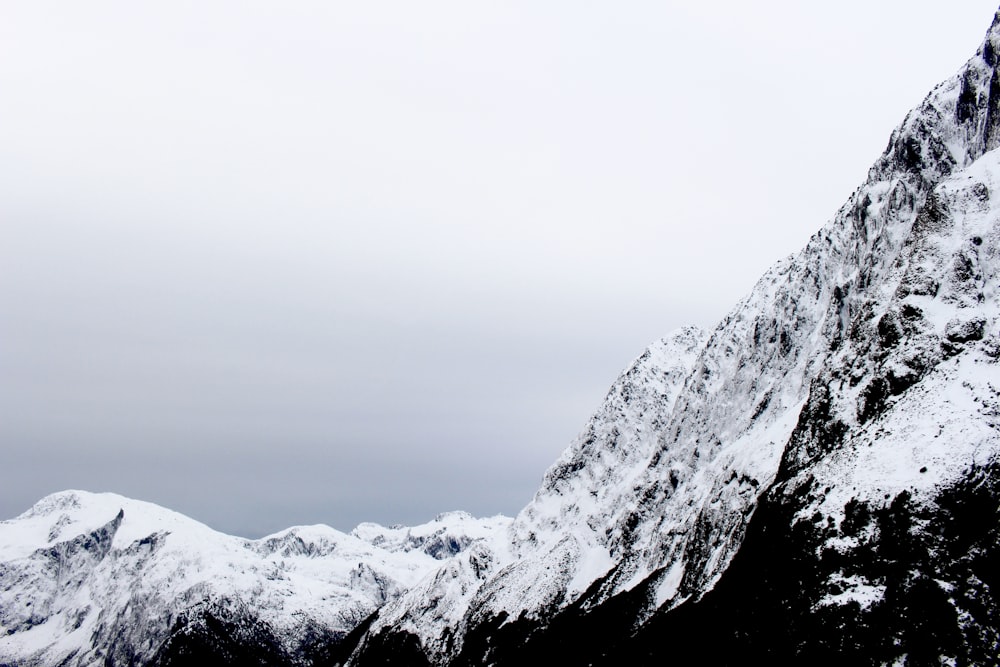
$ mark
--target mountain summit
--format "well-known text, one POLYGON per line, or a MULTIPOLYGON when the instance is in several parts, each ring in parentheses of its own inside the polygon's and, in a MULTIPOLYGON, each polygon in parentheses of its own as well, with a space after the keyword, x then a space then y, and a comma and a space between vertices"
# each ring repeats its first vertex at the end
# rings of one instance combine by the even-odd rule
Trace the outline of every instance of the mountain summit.
POLYGON ((353 663, 415 647, 434 664, 513 664, 546 654, 563 664, 644 663, 679 657, 712 665, 755 657, 805 664, 834 660, 840 664, 996 664, 998 607, 990 583, 999 585, 997 453, 1000 448, 1000 339, 998 335, 998 243, 1000 232, 1000 72, 1000 14, 976 54, 955 76, 936 87, 902 122, 864 183, 800 253, 777 264, 709 335, 688 331, 651 349, 623 375, 582 435, 547 473, 541 490, 514 521, 495 567, 474 581, 464 569, 463 593, 446 600, 453 621, 442 624, 418 587, 380 611, 353 663), (650 376, 648 366, 664 355, 674 364, 650 376))
POLYGON ((582 432, 547 473, 533 500, 514 519, 477 520, 457 512, 411 530, 364 525, 348 536, 324 527, 295 528, 256 542, 229 538, 160 508, 118 497, 70 492, 49 497, 15 520, 0 523, 0 663, 22 665, 166 665, 205 661, 234 665, 515 665, 550 660, 562 665, 696 663, 996 665, 1000 650, 1000 403, 1000 13, 975 56, 906 116, 864 182, 801 252, 774 266, 712 332, 683 328, 651 346, 624 371, 582 432))

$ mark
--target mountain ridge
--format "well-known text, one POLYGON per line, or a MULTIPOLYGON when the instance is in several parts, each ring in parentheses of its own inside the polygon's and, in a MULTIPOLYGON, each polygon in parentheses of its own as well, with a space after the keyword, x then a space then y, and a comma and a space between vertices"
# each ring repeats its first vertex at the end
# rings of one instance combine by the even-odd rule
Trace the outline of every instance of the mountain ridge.
POLYGON ((0 662, 16 658, 15 664, 155 663, 171 637, 211 618, 241 628, 273 646, 277 656, 307 653, 313 644, 335 644, 380 606, 410 587, 439 563, 510 522, 504 516, 478 520, 465 513, 443 514, 433 521, 403 530, 366 524, 350 535, 324 525, 294 527, 254 540, 221 534, 194 520, 155 505, 109 493, 69 491, 49 495, 15 519, 0 523, 0 662))
MULTIPOLYGON (((716 328, 693 363, 677 403, 661 428, 658 448, 638 475, 638 484, 619 486, 620 499, 600 506, 604 516, 576 518, 574 502, 587 493, 586 485, 566 492, 558 465, 551 470, 540 494, 563 497, 562 534, 573 533, 574 526, 597 527, 584 540, 614 549, 616 537, 627 545, 611 574, 592 578, 587 599, 576 606, 596 608, 642 583, 648 590, 630 616, 637 622, 701 597, 714 586, 736 552, 760 497, 779 476, 801 471, 843 446, 846 435, 875 421, 947 359, 962 359, 966 345, 995 331, 995 291, 975 290, 971 284, 984 279, 976 270, 980 246, 995 260, 996 236, 993 218, 983 219, 984 231, 958 244, 939 234, 950 247, 936 247, 930 242, 943 227, 945 194, 934 189, 949 176, 958 175, 977 181, 963 201, 963 216, 982 203, 990 214, 992 158, 981 164, 986 175, 967 170, 995 147, 1000 137, 1000 80, 996 69, 999 24, 996 17, 976 55, 953 77, 936 87, 897 129, 863 185, 799 254, 778 263, 716 328), (843 368, 852 369, 852 378, 837 377, 843 368), (841 395, 830 395, 835 380, 841 395)), ((499 649, 499 631, 514 618, 537 633, 578 602, 557 582, 540 611, 529 604, 495 605, 496 593, 470 602, 465 629, 485 628, 479 657, 499 649)), ((413 623, 420 644, 438 664, 464 660, 456 641, 413 623)), ((573 579, 574 555, 557 545, 546 554, 550 569, 564 568, 566 580, 573 579)), ((531 543, 534 500, 515 520, 514 527, 531 543)), ((525 573, 507 569, 514 591, 525 573)), ((987 430, 984 447, 996 448, 996 432, 987 430)), ((968 363, 991 363, 989 355, 968 363)))

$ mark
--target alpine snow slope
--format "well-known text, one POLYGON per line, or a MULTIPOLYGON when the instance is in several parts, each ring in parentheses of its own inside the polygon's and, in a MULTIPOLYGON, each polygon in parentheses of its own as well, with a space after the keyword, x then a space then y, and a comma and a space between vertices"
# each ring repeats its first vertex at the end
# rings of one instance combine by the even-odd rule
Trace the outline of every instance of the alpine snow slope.
POLYGON ((1000 13, 975 56, 907 115, 863 184, 800 253, 776 264, 709 336, 689 329, 650 349, 622 376, 580 437, 546 474, 542 487, 498 543, 479 543, 377 613, 350 663, 522 664, 548 657, 562 664, 636 663, 725 664, 754 657, 798 664, 998 664, 1000 538, 1000 383, 998 313, 1000 218, 1000 13))
POLYGON ((23 665, 163 665, 210 661, 222 665, 496 665, 745 664, 1000 665, 1000 443, 1000 13, 975 56, 904 119, 864 183, 800 253, 777 264, 711 333, 684 328, 651 346, 622 374, 583 431, 547 473, 533 501, 512 521, 453 515, 410 531, 362 525, 350 537, 325 528, 299 528, 254 542, 223 536, 159 508, 121 498, 70 492, 45 499, 20 518, 0 524, 0 663, 23 665))
POLYGON ((224 664, 321 664, 334 662, 341 639, 387 600, 393 599, 446 559, 508 524, 509 518, 475 519, 464 513, 447 513, 424 525, 410 528, 390 528, 364 523, 348 535, 322 525, 297 527, 254 541, 221 534, 193 520, 157 506, 111 494, 68 491, 46 497, 17 519, 0 522, 0 665, 150 665, 187 664, 198 660, 224 664))

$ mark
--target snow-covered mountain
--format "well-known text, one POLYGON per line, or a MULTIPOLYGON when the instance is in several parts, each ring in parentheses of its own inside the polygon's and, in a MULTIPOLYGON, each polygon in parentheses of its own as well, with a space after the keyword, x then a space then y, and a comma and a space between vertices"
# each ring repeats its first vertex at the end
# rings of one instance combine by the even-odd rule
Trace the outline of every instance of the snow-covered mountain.
MULTIPOLYGON (((813 550, 796 554, 830 570, 785 602, 805 619, 841 615, 863 618, 865 609, 914 620, 923 612, 884 571, 862 575, 860 559, 877 560, 877 548, 891 532, 874 517, 902 513, 917 533, 940 507, 943 495, 970 483, 984 494, 982 524, 996 536, 995 467, 1000 444, 1000 339, 998 335, 998 242, 1000 238, 1000 71, 1000 17, 977 53, 954 77, 936 87, 897 129, 865 182, 801 252, 774 266, 704 341, 694 331, 683 334, 669 354, 676 363, 658 384, 644 373, 643 361, 656 357, 655 347, 624 375, 587 429, 547 473, 541 490, 515 520, 485 570, 448 563, 457 581, 450 596, 431 607, 418 587, 381 610, 353 659, 354 665, 413 646, 437 664, 514 663, 553 649, 563 664, 597 662, 603 652, 614 662, 650 628, 684 624, 671 619, 688 618, 732 564, 762 503, 783 513, 778 521, 770 509, 755 520, 784 536, 812 525, 813 550), (444 623, 435 610, 444 605, 450 610, 444 623)), ((990 572, 964 571, 967 580, 949 580, 925 563, 923 575, 947 598, 946 634, 931 652, 960 664, 974 655, 998 655, 996 604, 989 590, 990 572)), ((883 652, 887 664, 914 654, 901 637, 883 652)), ((997 568, 995 539, 980 558, 997 568)), ((752 632, 749 626, 731 628, 738 637, 752 632)), ((800 661, 793 642, 789 660, 800 661)))
POLYGON ((224 536, 166 510, 120 497, 69 492, 46 498, 22 517, 0 524, 0 664, 165 665, 209 658, 217 664, 533 664, 548 658, 559 664, 901 664, 996 665, 1000 657, 1000 502, 1000 13, 975 56, 907 115, 862 185, 801 252, 778 263, 712 332, 683 329, 652 345, 624 371, 584 430, 546 474, 541 489, 515 519, 477 520, 458 512, 409 530, 364 524, 348 536, 324 527, 295 528, 255 542, 224 536))
POLYGON ((442 562, 509 524, 508 518, 475 519, 464 513, 445 514, 426 524, 406 529, 364 524, 348 535, 323 525, 295 527, 254 541, 221 534, 193 520, 157 506, 111 494, 66 491, 45 498, 16 519, 0 522, 0 663, 21 665, 160 664, 183 662, 186 654, 210 652, 306 664, 325 659, 340 640, 382 605, 408 589, 442 562))

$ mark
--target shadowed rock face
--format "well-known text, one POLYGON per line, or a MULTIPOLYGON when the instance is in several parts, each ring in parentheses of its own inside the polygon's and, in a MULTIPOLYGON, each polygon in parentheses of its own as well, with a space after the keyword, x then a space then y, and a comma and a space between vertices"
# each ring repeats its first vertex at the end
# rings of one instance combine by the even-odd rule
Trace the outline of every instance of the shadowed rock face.
POLYGON ((123 499, 65 493, 48 498, 0 530, 0 662, 22 665, 175 665, 202 662, 224 665, 367 665, 664 664, 998 664, 1000 558, 1000 150, 999 23, 995 22, 976 56, 907 115, 863 184, 800 253, 777 264, 712 332, 684 328, 653 344, 627 368, 581 433, 548 472, 534 500, 514 519, 477 520, 457 512, 413 529, 362 524, 350 536, 322 527, 295 528, 255 542, 219 535, 159 508, 123 499))
POLYGON ((669 611, 659 611, 638 628, 631 623, 651 592, 648 581, 592 609, 577 603, 543 624, 519 618, 480 627, 467 639, 466 651, 451 664, 474 666, 487 653, 494 664, 520 664, 542 660, 568 665, 621 665, 703 664, 712 665, 763 664, 824 665, 939 664, 942 656, 954 664, 997 665, 999 599, 992 593, 1000 571, 1000 523, 996 520, 1000 496, 1000 471, 995 464, 970 470, 965 478, 919 507, 906 492, 873 504, 850 500, 840 525, 826 517, 796 518, 803 498, 818 490, 777 485, 763 500, 749 525, 741 548, 715 587, 698 600, 690 600, 669 611), (828 546, 832 539, 852 544, 843 550, 828 546))

